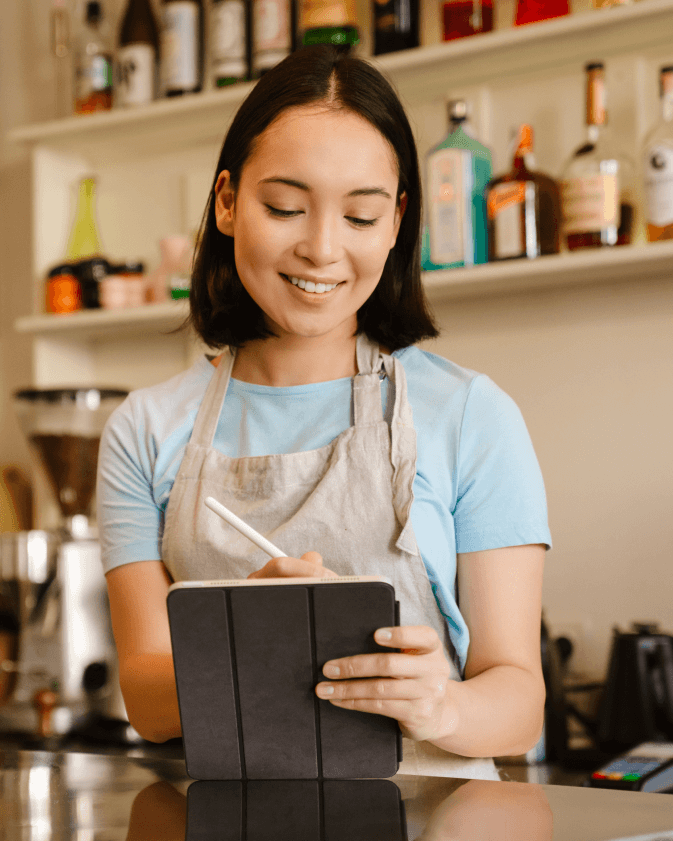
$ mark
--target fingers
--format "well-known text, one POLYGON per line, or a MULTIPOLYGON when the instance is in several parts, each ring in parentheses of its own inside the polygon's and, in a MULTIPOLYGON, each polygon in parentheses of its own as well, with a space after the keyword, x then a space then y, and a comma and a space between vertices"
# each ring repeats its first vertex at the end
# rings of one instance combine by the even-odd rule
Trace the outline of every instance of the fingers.
POLYGON ((435 630, 427 626, 400 626, 398 627, 380 628, 375 632, 374 637, 376 643, 382 646, 399 649, 408 654, 429 654, 441 648, 442 643, 435 630))
POLYGON ((290 557, 274 558, 268 561, 263 568, 250 574, 247 579, 271 578, 312 577, 320 578, 337 577, 336 573, 324 567, 320 554, 314 551, 304 553, 301 559, 290 557))
MULTIPOLYGON (((337 682, 333 683, 321 682, 316 687, 316 693, 318 697, 332 702, 343 701, 364 700, 378 702, 400 700, 414 700, 424 697, 427 693, 427 688, 419 681, 415 679, 402 680, 391 678, 375 678, 377 679, 337 682)), ((444 681, 438 681, 438 695, 444 688, 444 681)))

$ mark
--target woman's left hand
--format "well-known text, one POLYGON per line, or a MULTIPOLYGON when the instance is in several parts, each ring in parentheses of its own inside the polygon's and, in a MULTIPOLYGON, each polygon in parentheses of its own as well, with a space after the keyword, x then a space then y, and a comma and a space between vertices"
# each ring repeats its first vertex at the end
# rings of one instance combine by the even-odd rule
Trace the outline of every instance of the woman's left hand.
POLYGON ((323 668, 323 673, 329 681, 319 683, 316 688, 317 695, 339 707, 384 715, 398 720, 402 734, 416 741, 421 741, 451 735, 458 726, 458 706, 453 697, 459 686, 451 678, 451 669, 438 634, 429 626, 403 626, 378 629, 373 637, 379 645, 402 650, 398 652, 383 652, 350 656, 329 661, 323 668))

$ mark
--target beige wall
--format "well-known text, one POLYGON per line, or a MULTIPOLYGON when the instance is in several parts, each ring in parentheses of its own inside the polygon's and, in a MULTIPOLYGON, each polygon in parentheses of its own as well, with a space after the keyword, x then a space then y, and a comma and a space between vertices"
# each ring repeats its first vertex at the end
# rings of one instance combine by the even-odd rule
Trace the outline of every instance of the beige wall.
MULTIPOLYGON (((571 622, 586 635, 577 665, 591 673, 601 674, 606 664, 611 625, 651 619, 673 633, 673 515, 673 445, 671 441, 673 410, 673 280, 647 284, 635 277, 631 283, 554 290, 447 303, 437 308, 443 336, 427 347, 469 368, 485 372, 518 402, 528 425, 545 476, 554 549, 547 557, 544 602, 549 622, 571 622)), ((27 463, 27 450, 13 417, 8 395, 30 379, 29 340, 12 332, 13 320, 30 309, 30 171, 25 153, 0 141, 0 464, 12 461, 27 463)), ((0 131, 54 116, 54 82, 48 43, 48 0, 4 0, 0 5, 0 131)), ((121 2, 109 6, 116 13, 121 2)))

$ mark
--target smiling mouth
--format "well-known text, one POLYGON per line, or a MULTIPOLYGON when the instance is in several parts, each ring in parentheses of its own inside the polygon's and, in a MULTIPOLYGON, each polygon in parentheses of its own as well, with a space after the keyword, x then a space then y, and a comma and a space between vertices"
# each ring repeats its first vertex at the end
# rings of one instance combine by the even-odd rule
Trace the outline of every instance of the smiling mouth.
POLYGON ((311 281, 306 281, 280 273, 279 273, 282 278, 296 287, 310 295, 317 296, 324 295, 332 291, 342 284, 343 282, 332 284, 319 283, 317 284, 311 281))

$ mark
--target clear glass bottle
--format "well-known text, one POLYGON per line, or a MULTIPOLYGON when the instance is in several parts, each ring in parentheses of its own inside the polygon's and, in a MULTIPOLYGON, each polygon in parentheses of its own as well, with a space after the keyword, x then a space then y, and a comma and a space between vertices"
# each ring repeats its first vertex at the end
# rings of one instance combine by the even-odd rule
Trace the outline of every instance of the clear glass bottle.
POLYGON ((112 52, 109 32, 103 14, 102 4, 98 2, 86 2, 84 25, 78 39, 75 70, 75 112, 81 114, 110 109, 112 105, 113 75, 112 66, 112 52))
POLYGON ((121 24, 116 54, 114 102, 115 106, 140 106, 148 104, 155 98, 159 39, 157 23, 149 0, 129 0, 121 24))
POLYGON ((608 129, 605 99, 604 65, 598 62, 586 64, 587 79, 586 142, 574 152, 564 168, 561 181, 561 197, 564 235, 569 250, 591 247, 602 247, 627 244, 631 242, 634 219, 634 164, 613 142, 608 129))
POLYGON ((66 252, 66 260, 73 263, 88 258, 101 256, 102 251, 96 218, 96 185, 95 178, 90 175, 80 180, 75 215, 66 252))
POLYGON ((210 57, 210 73, 214 87, 223 87, 248 78, 249 72, 249 60, 248 49, 251 7, 251 0, 215 0, 211 8, 210 57))
POLYGON ((664 66, 660 71, 661 119, 644 140, 641 159, 643 168, 645 200, 645 212, 647 228, 647 237, 650 242, 673 239, 673 66, 664 66))
POLYGON ((465 124, 467 119, 467 104, 463 99, 448 102, 450 128, 447 137, 429 151, 425 164, 425 220, 422 244, 422 268, 426 271, 460 267, 484 263, 488 261, 487 223, 484 191, 492 176, 492 156, 490 150, 473 137, 465 124))
POLYGON ((552 178, 535 170, 533 151, 533 131, 531 125, 523 124, 518 129, 516 149, 511 170, 489 182, 486 191, 488 226, 489 261, 520 258, 533 258, 543 255, 559 253, 560 247, 560 196, 558 186, 552 178))

